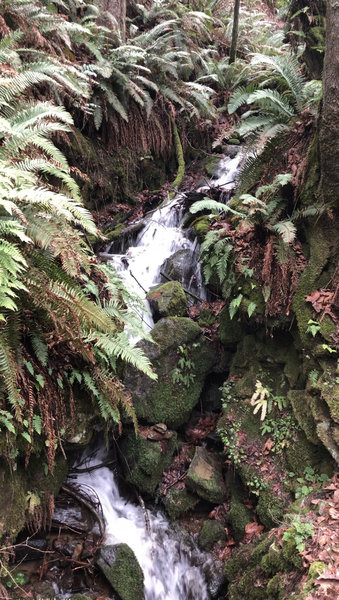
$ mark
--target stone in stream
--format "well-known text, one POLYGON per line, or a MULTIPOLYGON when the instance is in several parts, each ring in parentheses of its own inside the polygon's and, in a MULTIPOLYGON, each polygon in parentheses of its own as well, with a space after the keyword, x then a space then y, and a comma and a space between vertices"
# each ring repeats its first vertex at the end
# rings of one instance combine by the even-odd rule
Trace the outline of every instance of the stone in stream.
POLYGON ((171 281, 157 286, 149 291, 146 297, 150 304, 153 317, 155 322, 162 318, 170 316, 183 316, 186 314, 188 305, 185 293, 181 285, 178 281, 171 281))
POLYGON ((128 367, 124 383, 126 388, 132 395, 133 404, 139 421, 154 424, 162 422, 172 429, 176 429, 187 422, 192 410, 199 400, 206 376, 211 370, 216 361, 216 351, 202 335, 199 325, 188 318, 182 317, 169 317, 159 321, 152 330, 152 337, 155 343, 143 340, 136 345, 142 349, 153 365, 158 377, 157 381, 151 380, 148 376, 132 367, 128 367), (180 360, 183 356, 179 349, 180 347, 187 353, 184 366, 180 366, 180 360))
POLYGON ((124 543, 113 545, 108 545, 101 548, 96 564, 102 571, 114 590, 122 600, 143 600, 144 596, 144 576, 142 570, 134 553, 130 547, 124 543))
POLYGON ((222 476, 222 467, 216 456, 212 455, 204 447, 197 447, 186 477, 186 487, 201 498, 215 505, 223 503, 226 499, 226 486, 222 476))
POLYGON ((168 440, 161 433, 161 440, 151 440, 140 434, 136 438, 134 430, 124 435, 121 445, 121 450, 128 465, 126 476, 127 481, 137 486, 142 493, 153 494, 160 481, 164 470, 171 460, 173 454, 176 446, 177 436, 175 432, 164 432, 172 434, 168 440))
POLYGON ((199 546, 202 550, 209 551, 212 549, 214 543, 220 541, 226 541, 226 534, 224 526, 219 521, 213 520, 204 520, 203 524, 199 534, 198 541, 199 546))
POLYGON ((194 251, 186 248, 175 251, 175 253, 165 260, 161 266, 160 271, 166 275, 169 279, 181 282, 183 285, 188 286, 191 279, 194 274, 197 259, 194 251))

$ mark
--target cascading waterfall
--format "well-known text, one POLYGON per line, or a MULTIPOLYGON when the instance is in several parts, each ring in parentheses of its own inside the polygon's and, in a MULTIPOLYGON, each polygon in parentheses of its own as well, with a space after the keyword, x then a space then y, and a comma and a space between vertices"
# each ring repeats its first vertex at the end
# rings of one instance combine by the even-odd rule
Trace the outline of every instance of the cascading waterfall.
MULTIPOLYGON (((122 498, 112 472, 105 466, 76 476, 76 483, 93 489, 101 504, 106 525, 106 544, 126 543, 134 552, 144 573, 145 593, 145 600, 207 600, 209 596, 204 573, 211 569, 211 560, 193 545, 189 549, 171 529, 164 515, 160 512, 149 512, 150 533, 148 530, 143 509, 122 498)), ((109 248, 104 257, 117 269, 127 285, 138 294, 143 290, 144 294, 153 286, 161 282, 160 270, 164 260, 180 249, 186 248, 198 254, 197 242, 191 240, 186 232, 180 228, 183 218, 183 194, 178 196, 155 211, 145 219, 145 224, 136 241, 124 254, 109 254, 109 248)), ((210 183, 210 187, 218 188, 221 193, 229 194, 234 185, 233 180, 242 156, 238 155, 234 159, 226 158, 222 161, 215 177, 210 183)), ((205 298, 198 264, 191 282, 201 298, 205 298)), ((100 449, 94 457, 87 462, 88 466, 100 464, 104 458, 100 449)), ((154 325, 150 314, 147 310, 142 317, 150 328, 154 325)))
MULTIPOLYGON (((100 501, 106 525, 106 544, 126 543, 134 552, 144 574, 145 600, 207 600, 209 596, 202 566, 205 565, 207 569, 209 559, 195 548, 188 548, 170 528, 165 516, 159 511, 155 512, 148 511, 149 529, 146 523, 144 510, 121 497, 119 490, 112 471, 105 466, 90 472, 78 474, 71 482, 85 487, 86 491, 93 489, 96 496, 100 501)), ((100 450, 85 464, 89 467, 100 464, 105 457, 104 450, 100 450)))

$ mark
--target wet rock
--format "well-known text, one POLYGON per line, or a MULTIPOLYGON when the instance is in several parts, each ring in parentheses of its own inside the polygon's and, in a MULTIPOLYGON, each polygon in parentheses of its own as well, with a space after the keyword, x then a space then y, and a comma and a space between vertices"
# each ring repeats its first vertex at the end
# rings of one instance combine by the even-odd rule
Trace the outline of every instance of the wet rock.
POLYGON ((174 430, 187 422, 191 412, 198 401, 206 376, 216 361, 216 351, 202 336, 200 327, 188 318, 180 317, 169 317, 159 321, 152 330, 152 336, 156 344, 147 341, 141 341, 138 345, 145 353, 151 361, 158 376, 158 381, 154 381, 133 367, 129 367, 124 382, 127 388, 131 393, 138 420, 153 424, 162 422, 174 430), (180 367, 179 359, 183 357, 178 349, 180 345, 186 349, 190 367, 180 367))
POLYGON ((30 561, 39 560, 43 557, 43 551, 45 551, 47 547, 47 541, 44 539, 30 539, 29 542, 15 545, 14 549, 15 551, 15 562, 26 562, 30 561))
POLYGON ((144 578, 143 573, 134 553, 127 544, 115 544, 117 545, 105 546, 100 550, 99 557, 96 562, 97 565, 102 571, 114 590, 122 600, 143 600, 144 596, 144 578))
POLYGON ((168 492, 163 501, 166 511, 172 520, 178 519, 181 516, 193 510, 199 501, 199 497, 189 492, 186 488, 180 489, 174 488, 169 489, 168 492))
POLYGON ((188 489, 196 494, 203 499, 215 505, 223 503, 226 498, 226 487, 222 475, 222 467, 216 456, 212 455, 208 451, 201 447, 197 447, 195 451, 195 455, 189 468, 186 479, 186 485, 188 489))
POLYGON ((55 598, 55 591, 52 584, 51 583, 46 581, 42 582, 38 581, 39 582, 35 582, 34 587, 35 600, 45 600, 48 598, 55 598))
POLYGON ((124 438, 121 444, 121 449, 126 459, 128 466, 126 474, 126 479, 131 483, 137 486, 142 493, 153 494, 161 479, 163 471, 170 461, 175 449, 177 437, 174 432, 167 432, 173 434, 169 440, 163 439, 163 434, 156 434, 161 436, 162 441, 148 439, 142 435, 135 436, 134 431, 130 431, 124 438))
POLYGON ((212 548, 214 543, 220 541, 226 541, 226 534, 225 530, 223 526, 219 521, 211 520, 205 520, 200 531, 198 539, 198 544, 202 550, 210 551, 212 548))
POLYGON ((54 527, 68 530, 73 529, 77 531, 86 532, 90 531, 93 525, 91 518, 87 515, 85 515, 81 507, 76 505, 67 507, 61 507, 57 506, 54 513, 53 520, 53 525, 54 527))
POLYGON ((172 280, 176 280, 186 287, 188 286, 191 279, 194 274, 196 263, 196 254, 192 250, 184 248, 175 252, 174 254, 165 260, 160 269, 166 276, 172 280))
POLYGON ((149 302, 155 323, 162 318, 170 316, 183 316, 186 314, 188 305, 185 293, 181 285, 178 281, 170 281, 153 288, 146 296, 149 302))

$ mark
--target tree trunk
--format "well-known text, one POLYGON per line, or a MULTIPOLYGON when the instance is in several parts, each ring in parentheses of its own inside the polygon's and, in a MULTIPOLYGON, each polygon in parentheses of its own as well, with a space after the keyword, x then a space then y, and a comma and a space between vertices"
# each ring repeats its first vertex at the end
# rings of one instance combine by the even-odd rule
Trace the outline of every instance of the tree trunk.
POLYGON ((117 21, 120 29, 121 35, 122 40, 125 41, 126 37, 126 0, 100 0, 100 9, 103 11, 109 12, 117 21))
POLYGON ((234 8, 233 19, 232 38, 230 51, 229 64, 235 62, 236 56, 238 36, 239 20, 240 0, 235 0, 234 8))
POLYGON ((323 96, 323 103, 320 124, 319 142, 321 174, 320 187, 321 197, 324 202, 334 202, 338 200, 339 192, 339 146, 338 142, 339 126, 339 0, 327 0, 326 21, 326 43, 323 82, 324 87, 323 96))

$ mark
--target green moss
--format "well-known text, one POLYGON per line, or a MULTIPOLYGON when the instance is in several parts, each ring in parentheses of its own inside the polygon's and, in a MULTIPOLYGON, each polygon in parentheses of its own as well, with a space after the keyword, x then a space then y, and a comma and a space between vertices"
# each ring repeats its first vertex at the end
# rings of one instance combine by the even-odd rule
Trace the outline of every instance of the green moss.
POLYGON ((210 220, 208 216, 204 215, 202 215, 195 220, 193 224, 194 230, 200 242, 202 242, 210 227, 210 220))
POLYGON ((241 541, 244 536, 245 532, 245 527, 251 520, 251 516, 249 510, 245 506, 242 501, 243 500, 241 492, 240 486, 233 482, 231 486, 231 498, 230 509, 227 514, 227 521, 230 523, 233 535, 236 542, 241 541))
POLYGON ((308 573, 308 580, 313 582, 328 566, 327 564, 321 561, 315 561, 310 565, 308 573))
POLYGON ((298 569, 302 569, 302 559, 296 547, 296 542, 294 538, 295 530, 293 527, 286 530, 286 533, 289 534, 288 539, 283 539, 282 550, 283 556, 287 563, 291 564, 298 569))
POLYGON ((219 318, 219 328, 218 332, 221 343, 226 346, 232 346, 240 341, 244 334, 243 326, 235 318, 232 320, 230 319, 229 310, 227 306, 225 306, 220 313, 219 318))
POLYGON ((215 175, 219 165, 222 155, 213 155, 215 156, 211 156, 205 161, 204 166, 204 168, 207 174, 211 177, 215 175))
POLYGON ((114 546, 107 546, 102 548, 97 563, 114 589, 122 600, 143 600, 144 596, 143 573, 133 552, 127 544, 118 544, 114 546))
POLYGON ((181 516, 193 510, 198 503, 200 499, 195 495, 191 493, 185 488, 181 489, 171 488, 168 492, 163 501, 166 511, 172 520, 178 519, 181 516))
POLYGON ((147 440, 143 435, 135 436, 134 432, 129 432, 122 441, 121 448, 127 462, 128 466, 126 474, 126 479, 131 483, 137 486, 142 493, 153 494, 161 479, 163 471, 170 461, 175 450, 177 435, 173 432, 172 438, 168 440, 158 441, 147 440))
POLYGON ((158 375, 158 382, 151 381, 146 375, 129 368, 125 383, 132 393, 134 405, 138 419, 151 423, 164 422, 170 427, 175 429, 187 422, 193 408, 197 402, 203 387, 206 375, 216 360, 215 350, 201 335, 201 328, 190 319, 182 317, 169 317, 158 322, 152 330, 152 336, 157 345, 147 342, 140 342, 139 346, 143 349, 151 361, 158 375), (184 382, 177 382, 173 375, 178 367, 180 356, 177 348, 181 345, 185 345, 188 349, 189 358, 191 362, 190 379, 187 386, 184 382))
POLYGON ((223 526, 220 522, 212 520, 206 520, 203 524, 199 534, 198 542, 201 549, 203 550, 210 551, 212 548, 214 543, 217 542, 226 540, 226 535, 225 530, 223 526))
POLYGON ((280 575, 276 574, 268 583, 266 588, 267 594, 267 598, 270 600, 281 600, 283 599, 285 594, 284 591, 285 589, 280 575))
POLYGON ((246 569, 252 569, 259 565, 263 555, 267 553, 268 549, 272 542, 272 540, 265 535, 257 540, 256 543, 249 546, 243 546, 237 551, 235 555, 228 559, 224 567, 224 572, 227 579, 230 583, 234 581, 240 572, 244 571, 246 569))
POLYGON ((178 169, 176 177, 172 184, 172 188, 178 187, 181 185, 185 172, 185 163, 183 150, 179 134, 174 118, 171 118, 173 133, 174 143, 178 165, 178 169))
POLYGON ((294 414, 300 426, 303 430, 308 441, 314 444, 318 444, 318 440, 315 422, 312 416, 310 409, 312 398, 305 390, 290 390, 287 395, 288 398, 292 406, 294 414))
POLYGON ((258 503, 256 508, 256 512, 261 522, 268 528, 276 526, 281 520, 284 510, 286 506, 286 500, 277 496, 273 490, 270 484, 268 484, 267 488, 260 491, 258 503))
POLYGON ((150 304, 152 312, 156 321, 162 318, 170 316, 183 316, 186 314, 188 305, 185 293, 181 285, 178 281, 171 281, 157 286, 149 291, 146 297, 150 304))
POLYGON ((285 563, 281 551, 278 547, 274 541, 270 546, 267 554, 263 556, 260 563, 263 570, 266 574, 271 575, 283 570, 285 563))
POLYGON ((186 485, 189 490, 208 502, 216 505, 224 502, 226 498, 226 487, 222 476, 221 463, 214 454, 209 453, 202 447, 196 447, 195 453, 186 477, 186 485))
MULTIPOLYGON (((303 345, 308 348, 312 348, 316 342, 314 338, 307 332, 308 322, 314 317, 312 305, 304 299, 314 290, 318 288, 318 281, 321 275, 334 251, 334 243, 337 233, 333 223, 323 217, 307 231, 307 237, 310 248, 310 255, 309 262, 301 277, 295 293, 292 306, 297 319, 299 334, 303 345)), ((325 327, 323 331, 326 340, 331 342, 330 334, 330 330, 325 327)))

